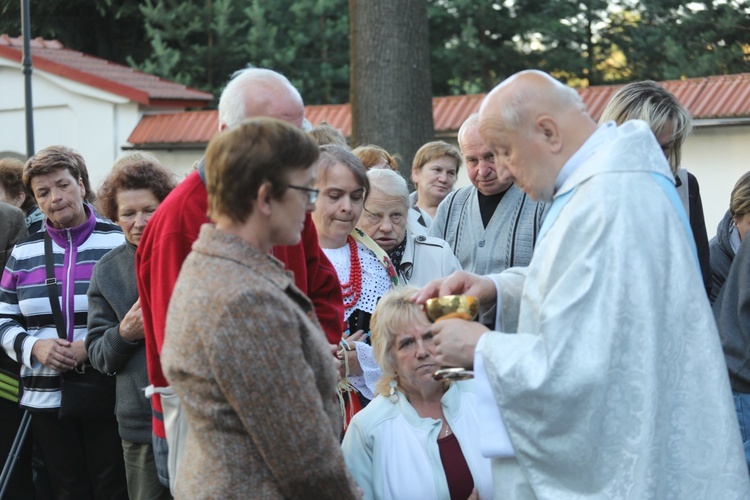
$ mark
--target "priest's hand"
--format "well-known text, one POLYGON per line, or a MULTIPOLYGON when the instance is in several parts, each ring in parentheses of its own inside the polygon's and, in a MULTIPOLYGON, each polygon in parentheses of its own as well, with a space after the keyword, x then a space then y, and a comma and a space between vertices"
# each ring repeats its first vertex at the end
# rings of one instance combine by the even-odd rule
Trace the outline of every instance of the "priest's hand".
POLYGON ((434 280, 428 283, 414 296, 413 300, 418 304, 424 304, 428 299, 442 296, 458 294, 476 296, 479 300, 481 305, 485 307, 490 307, 495 305, 496 297, 496 289, 495 284, 490 278, 463 271, 457 271, 446 277, 434 280))
POLYGON ((481 335, 490 330, 480 323, 457 319, 438 320, 429 329, 434 335, 434 342, 437 362, 442 366, 472 368, 475 349, 481 335))

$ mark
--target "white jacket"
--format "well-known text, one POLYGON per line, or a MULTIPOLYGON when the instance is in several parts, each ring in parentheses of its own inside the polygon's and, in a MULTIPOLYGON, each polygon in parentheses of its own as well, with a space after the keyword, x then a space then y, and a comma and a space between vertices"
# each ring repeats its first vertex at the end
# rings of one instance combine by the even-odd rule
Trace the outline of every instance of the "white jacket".
MULTIPOLYGON (((437 440, 442 424, 440 420, 420 417, 401 392, 395 405, 386 397, 378 396, 364 409, 355 415, 348 428, 342 444, 342 448, 347 466, 364 493, 364 499, 418 499, 422 500, 450 498, 447 480, 443 469, 437 440)), ((452 384, 441 400, 445 417, 456 436, 481 498, 488 499, 493 497, 493 486, 490 460, 482 456, 480 450, 479 419, 473 382, 469 380, 452 384)))
POLYGON ((461 265, 448 244, 444 240, 434 237, 413 234, 407 231, 407 242, 398 272, 401 283, 419 287, 423 286, 433 279, 445 277, 457 270, 462 270, 461 265))

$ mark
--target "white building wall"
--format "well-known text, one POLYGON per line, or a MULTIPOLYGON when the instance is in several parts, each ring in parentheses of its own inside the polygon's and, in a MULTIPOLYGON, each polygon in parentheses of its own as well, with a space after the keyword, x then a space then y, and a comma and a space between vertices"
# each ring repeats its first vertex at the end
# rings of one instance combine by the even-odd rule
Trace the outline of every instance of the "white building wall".
POLYGON ((750 124, 746 125, 702 127, 695 129, 683 147, 682 166, 695 175, 699 183, 706 225, 709 238, 714 236, 719 222, 729 207, 730 194, 734 185, 741 175, 750 170, 750 124))
MULTIPOLYGON (((34 146, 37 151, 51 145, 65 145, 78 151, 86 161, 92 185, 96 189, 107 174, 116 158, 121 155, 121 149, 140 118, 139 105, 123 97, 35 69, 32 74, 32 97, 34 109, 34 146)), ((0 58, 0 141, 0 150, 26 155, 26 131, 24 105, 24 80, 20 64, 0 58)))

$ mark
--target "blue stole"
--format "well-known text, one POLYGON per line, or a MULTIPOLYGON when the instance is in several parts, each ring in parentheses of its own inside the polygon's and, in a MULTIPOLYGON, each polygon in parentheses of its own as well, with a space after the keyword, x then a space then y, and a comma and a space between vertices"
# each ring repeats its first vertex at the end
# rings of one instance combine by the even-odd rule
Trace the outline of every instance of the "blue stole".
MULTIPOLYGON (((673 181, 663 174, 652 172, 651 176, 663 190, 680 218, 684 229, 697 267, 699 272, 701 271, 696 247, 692 231, 683 206, 675 187, 673 181)), ((546 216, 540 231, 537 242, 541 240, 554 223, 563 208, 577 188, 575 187, 555 198, 546 216)))

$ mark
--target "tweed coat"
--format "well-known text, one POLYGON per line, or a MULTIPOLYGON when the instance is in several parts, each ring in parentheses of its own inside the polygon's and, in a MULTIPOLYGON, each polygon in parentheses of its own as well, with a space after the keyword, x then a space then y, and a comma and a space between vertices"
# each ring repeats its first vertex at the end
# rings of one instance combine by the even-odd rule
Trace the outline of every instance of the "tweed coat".
POLYGON ((338 375, 326 338, 319 325, 311 302, 294 284, 294 279, 274 257, 261 253, 241 239, 209 225, 204 225, 176 283, 168 311, 165 340, 161 361, 166 377, 179 396, 188 421, 188 436, 176 483, 175 496, 187 498, 357 498, 356 484, 346 468, 338 439, 341 428, 341 419, 335 398, 338 375))

